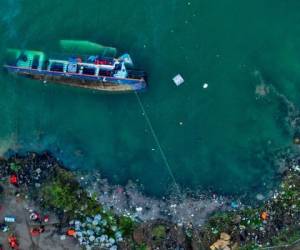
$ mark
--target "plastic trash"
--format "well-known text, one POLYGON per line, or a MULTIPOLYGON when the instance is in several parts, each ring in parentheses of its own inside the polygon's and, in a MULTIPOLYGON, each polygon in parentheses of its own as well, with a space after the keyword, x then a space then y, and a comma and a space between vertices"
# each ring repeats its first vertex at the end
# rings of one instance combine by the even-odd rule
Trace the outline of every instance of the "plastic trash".
POLYGON ((232 201, 230 206, 232 207, 230 208, 237 209, 239 207, 239 203, 236 201, 232 201))
POLYGON ((256 197, 256 199, 262 201, 260 200, 264 200, 265 197, 261 194, 257 194, 256 197))
POLYGON ((176 86, 179 86, 184 83, 184 81, 183 77, 179 74, 178 74, 173 78, 173 82, 174 82, 176 86))
POLYGON ((140 212, 144 209, 141 207, 137 207, 136 210, 138 212, 140 212))
POLYGON ((5 224, 0 224, 0 231, 5 232, 7 232, 9 229, 9 227, 5 224))

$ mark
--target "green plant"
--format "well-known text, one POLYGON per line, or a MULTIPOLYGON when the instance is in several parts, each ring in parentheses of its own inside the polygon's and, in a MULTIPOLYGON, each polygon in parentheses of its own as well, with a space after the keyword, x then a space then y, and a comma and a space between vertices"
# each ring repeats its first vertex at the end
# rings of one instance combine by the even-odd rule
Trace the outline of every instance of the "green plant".
POLYGON ((162 240, 166 238, 166 227, 163 225, 157 225, 159 226, 155 226, 152 230, 152 235, 155 240, 162 240))
POLYGON ((135 225, 134 221, 129 217, 127 216, 121 216, 118 220, 119 227, 122 232, 125 236, 130 236, 133 232, 135 225))

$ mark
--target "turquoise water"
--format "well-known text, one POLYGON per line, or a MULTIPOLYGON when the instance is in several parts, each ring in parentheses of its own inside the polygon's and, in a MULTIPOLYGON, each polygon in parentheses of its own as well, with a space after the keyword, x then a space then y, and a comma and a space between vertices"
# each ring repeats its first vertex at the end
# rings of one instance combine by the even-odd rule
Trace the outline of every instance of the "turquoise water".
MULTIPOLYGON (((72 0, 58 1, 0 0, 0 51, 12 47, 56 51, 58 39, 85 39, 116 47, 122 52, 129 52, 134 60, 137 67, 145 69, 149 75, 149 90, 140 97, 168 161, 177 183, 183 188, 198 189, 210 189, 227 194, 232 194, 262 190, 275 182, 276 169, 272 161, 272 153, 291 144, 291 133, 284 124, 285 108, 273 92, 263 98, 256 98, 255 88, 263 81, 274 86, 298 106, 300 98, 300 1, 258 0, 247 1, 229 0, 153 1, 89 0, 80 3, 72 0), (178 72, 184 77, 185 83, 178 88, 171 80, 178 72), (206 89, 201 88, 205 82, 210 86, 206 89)), ((125 184, 129 179, 140 182, 148 194, 163 195, 168 190, 173 181, 154 140, 134 94, 108 95, 69 87, 46 84, 10 76, 2 72, 0 77, 0 147, 2 151, 12 146, 20 151, 49 149, 67 164, 75 168, 100 170, 111 182, 125 184)))

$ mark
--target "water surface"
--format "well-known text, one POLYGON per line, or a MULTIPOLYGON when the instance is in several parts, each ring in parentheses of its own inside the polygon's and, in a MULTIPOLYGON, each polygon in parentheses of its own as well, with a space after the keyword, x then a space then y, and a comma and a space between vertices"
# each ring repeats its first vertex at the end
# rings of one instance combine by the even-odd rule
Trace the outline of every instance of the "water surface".
MULTIPOLYGON (((285 109, 279 99, 272 92, 263 98, 256 98, 255 89, 260 83, 270 84, 298 105, 300 89, 299 81, 300 73, 300 30, 299 1, 261 0, 242 1, 234 0, 149 1, 89 0, 80 3, 73 0, 58 1, 0 0, 0 52, 9 47, 15 47, 51 51, 56 51, 58 39, 85 39, 116 47, 122 52, 129 52, 134 60, 137 67, 145 69, 149 75, 149 90, 140 97, 177 182, 181 187, 195 189, 202 188, 230 194, 262 190, 274 183, 276 172, 271 155, 277 150, 290 144, 291 136, 284 123, 285 109), (184 77, 185 83, 178 88, 173 84, 172 78, 179 73, 184 77), (210 86, 206 89, 201 88, 205 82, 210 86)), ((0 78, 0 124, 1 152, 13 144, 18 150, 51 150, 67 164, 73 167, 84 169, 100 170, 111 182, 125 184, 129 179, 138 180, 149 194, 163 195, 173 182, 169 171, 166 167, 134 94, 118 95, 106 95, 85 90, 36 82, 30 80, 9 76, 2 72, 0 78)))

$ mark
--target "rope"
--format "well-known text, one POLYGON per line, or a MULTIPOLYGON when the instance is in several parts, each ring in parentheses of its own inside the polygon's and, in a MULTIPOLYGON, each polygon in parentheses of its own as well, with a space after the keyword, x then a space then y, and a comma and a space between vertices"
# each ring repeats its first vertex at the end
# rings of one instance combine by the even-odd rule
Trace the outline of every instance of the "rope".
POLYGON ((139 96, 137 92, 135 90, 135 94, 137 98, 139 105, 144 115, 145 119, 147 123, 151 133, 158 148, 164 163, 174 183, 177 190, 178 194, 180 194, 180 190, 179 186, 176 181, 175 177, 171 168, 168 160, 164 152, 157 136, 154 129, 149 117, 139 96))

